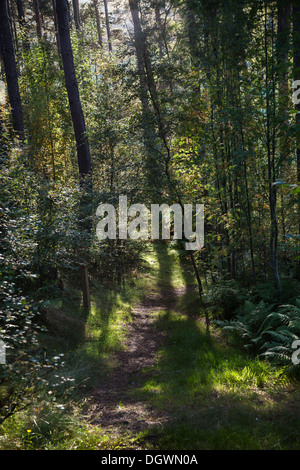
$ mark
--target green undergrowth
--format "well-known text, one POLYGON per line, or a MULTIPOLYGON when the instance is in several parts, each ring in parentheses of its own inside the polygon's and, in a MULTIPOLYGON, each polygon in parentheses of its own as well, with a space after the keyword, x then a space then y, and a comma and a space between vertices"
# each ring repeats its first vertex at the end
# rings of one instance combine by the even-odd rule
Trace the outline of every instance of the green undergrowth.
POLYGON ((300 445, 300 406, 292 383, 288 380, 283 368, 272 366, 269 362, 249 357, 242 351, 236 350, 227 344, 219 331, 211 329, 208 335, 203 321, 174 311, 162 311, 156 323, 157 328, 166 333, 165 346, 160 352, 158 361, 154 368, 145 371, 135 392, 137 399, 146 401, 166 415, 165 424, 149 431, 144 438, 152 440, 153 446, 159 449, 187 450, 198 449, 281 449, 297 449, 300 445))
MULTIPOLYGON (((31 403, 25 408, 4 421, 0 428, 0 449, 34 449, 133 448, 137 446, 137 436, 126 435, 122 434, 122 439, 118 436, 109 436, 96 426, 91 427, 85 421, 81 413, 90 392, 100 386, 111 369, 116 366, 115 353, 124 349, 124 342, 133 307, 147 295, 157 291, 157 280, 160 285, 169 284, 171 277, 176 284, 180 283, 180 272, 172 269, 171 265, 178 263, 178 257, 176 251, 164 246, 160 249, 156 244, 150 245, 145 248, 144 261, 138 272, 132 273, 122 284, 110 287, 96 280, 91 275, 91 307, 89 312, 83 309, 81 295, 76 292, 64 298, 46 302, 43 314, 47 329, 40 339, 46 355, 62 358, 60 363, 49 379, 50 385, 43 390, 38 389, 38 403, 33 390, 32 392, 31 403), (170 268, 165 279, 166 265, 170 268)), ((3 396, 7 392, 2 390, 3 396)))
POLYGON ((109 288, 93 281, 91 285, 91 309, 88 314, 81 306, 81 297, 49 303, 47 311, 48 333, 43 335, 42 339, 45 350, 63 358, 62 363, 54 373, 50 387, 46 387, 38 402, 33 394, 30 406, 7 419, 0 427, 0 449, 50 450, 149 449, 297 449, 300 445, 300 402, 294 389, 298 387, 288 380, 283 368, 272 366, 269 362, 248 357, 246 353, 228 344, 226 338, 221 331, 211 327, 207 334, 193 274, 187 260, 178 254, 174 245, 161 243, 147 246, 142 267, 117 288, 109 288), (152 293, 178 293, 179 287, 181 295, 175 310, 161 310, 155 317, 154 328, 165 333, 165 342, 157 357, 157 364, 137 375, 131 397, 144 403, 146 407, 157 409, 164 418, 159 426, 155 426, 145 432, 135 434, 104 431, 100 425, 91 425, 85 420, 83 411, 88 402, 91 391, 100 386, 111 369, 116 366, 115 353, 124 349, 124 342, 133 307, 146 296, 152 293))

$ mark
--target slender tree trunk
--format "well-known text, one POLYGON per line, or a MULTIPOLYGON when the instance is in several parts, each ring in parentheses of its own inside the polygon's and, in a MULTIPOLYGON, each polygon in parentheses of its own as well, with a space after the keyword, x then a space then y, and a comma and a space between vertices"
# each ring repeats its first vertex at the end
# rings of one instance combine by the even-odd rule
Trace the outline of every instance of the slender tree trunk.
POLYGON ((108 7, 108 0, 104 0, 105 17, 106 25, 107 36, 108 44, 109 51, 111 52, 113 51, 112 46, 111 33, 109 20, 108 7))
POLYGON ((36 29, 38 38, 41 39, 42 35, 42 21, 40 9, 39 2, 39 0, 33 0, 34 6, 35 15, 36 25, 36 29))
POLYGON ((98 4, 98 0, 95 0, 94 3, 94 7, 96 19, 97 26, 98 42, 100 47, 103 48, 103 42, 101 28, 101 24, 99 11, 98 4))
POLYGON ((165 174, 170 182, 169 170, 170 152, 170 148, 167 139, 167 135, 158 97, 157 89, 153 73, 152 66, 147 46, 146 35, 142 29, 140 20, 137 0, 129 0, 129 4, 134 27, 135 46, 138 66, 138 70, 140 81, 140 93, 143 110, 145 142, 148 152, 147 170, 149 181, 160 192, 163 186, 163 178, 165 174), (154 125, 153 118, 149 119, 152 110, 150 110, 148 99, 150 100, 155 118, 155 123, 158 129, 158 136, 162 145, 162 150, 158 149, 156 130, 154 125))
MULTIPOLYGON (((291 28, 292 10, 292 5, 290 1, 277 0, 277 6, 278 17, 277 26, 277 41, 276 48, 277 62, 278 98, 278 110, 281 130, 278 141, 279 156, 282 178, 285 179, 289 177, 290 165, 287 160, 292 151, 292 147, 289 135, 290 98, 292 93, 289 84, 289 61, 291 28)), ((285 227, 286 199, 282 190, 280 196, 281 227, 282 241, 284 248, 286 244, 285 227)))
POLYGON ((246 200, 246 215, 249 233, 249 243, 251 262, 252 273, 254 285, 257 285, 257 281, 255 265, 254 254, 253 239, 252 218, 252 214, 250 202, 249 189, 247 171, 247 165, 245 157, 243 157, 244 177, 245 184, 246 200))
POLYGON ((163 30, 162 26, 161 17, 160 5, 156 3, 155 8, 155 17, 158 40, 159 55, 161 59, 163 56, 163 30))
POLYGON ((17 9, 18 13, 18 20, 21 27, 22 28, 24 28, 26 26, 25 19, 25 15, 23 5, 23 0, 16 0, 17 9))
POLYGON ((74 19, 76 28, 79 32, 81 29, 80 13, 79 4, 79 0, 72 0, 73 5, 74 19))
POLYGON ((18 20, 22 35, 23 46, 26 51, 30 50, 30 46, 28 36, 28 26, 25 19, 25 15, 23 5, 23 0, 18 0, 16 1, 18 16, 18 20))
POLYGON ((6 0, 0 0, 0 31, 1 51, 3 59, 9 100, 11 108, 13 128, 19 139, 24 140, 24 127, 22 107, 18 81, 18 75, 14 49, 12 32, 10 26, 10 22, 8 13, 6 0))
POLYGON ((290 48, 290 37, 291 27, 292 11, 293 11, 291 2, 278 0, 278 18, 277 41, 277 71, 279 82, 279 105, 280 113, 284 122, 287 123, 289 112, 288 107, 290 99, 290 93, 288 79, 289 63, 288 63, 290 48))
POLYGON ((145 112, 149 112, 149 108, 147 86, 147 79, 145 70, 144 59, 144 51, 143 53, 144 46, 144 34, 142 30, 138 12, 138 6, 137 1, 133 0, 129 0, 131 15, 134 27, 134 41, 136 53, 138 71, 140 83, 140 95, 143 108, 145 112))
POLYGON ((147 157, 145 162, 146 178, 151 191, 160 194, 161 190, 160 182, 158 177, 157 162, 159 154, 156 143, 157 139, 155 128, 149 102, 150 97, 145 62, 145 46, 145 35, 142 29, 139 16, 138 3, 136 0, 129 0, 129 4, 134 28, 134 42, 136 54, 137 66, 139 81, 139 92, 142 108, 142 123, 144 136, 144 142, 147 154, 147 157))
POLYGON ((91 162, 89 144, 87 136, 84 116, 81 104, 75 70, 69 30, 68 12, 66 0, 56 1, 56 9, 58 24, 58 28, 63 65, 66 85, 73 124, 77 148, 77 154, 79 170, 79 174, 81 182, 87 182, 91 185, 91 162))
POLYGON ((199 43, 197 39, 197 32, 196 21, 191 4, 190 0, 187 3, 187 10, 186 14, 187 18, 186 22, 187 28, 187 32, 190 50, 190 54, 192 65, 193 66, 197 68, 199 64, 199 49, 198 45, 199 43))
POLYGON ((16 54, 17 55, 18 55, 19 47, 17 33, 16 25, 16 21, 15 14, 14 5, 12 2, 12 0, 7 0, 8 13, 10 18, 11 25, 11 29, 13 33, 14 43, 16 54))
POLYGON ((145 99, 146 94, 146 90, 148 90, 156 120, 158 128, 158 133, 163 145, 166 155, 164 158, 167 166, 170 160, 170 149, 167 140, 167 135, 164 122, 162 116, 158 95, 151 62, 146 41, 146 36, 141 26, 138 9, 138 0, 129 0, 130 9, 134 26, 135 38, 135 43, 138 66, 141 84, 141 91, 143 94, 142 99, 145 99))
POLYGON ((272 74, 270 69, 268 47, 268 32, 267 23, 268 19, 267 12, 267 4, 265 4, 265 37, 264 41, 266 74, 265 80, 266 90, 266 108, 267 120, 266 124, 267 128, 267 149, 268 171, 269 204, 270 210, 270 238, 269 243, 270 257, 270 261, 274 279, 277 288, 280 289, 280 282, 278 268, 278 255, 277 251, 278 247, 278 227, 276 211, 277 199, 276 188, 274 184, 276 180, 275 169, 274 127, 274 122, 272 122, 272 109, 275 105, 274 100, 274 86, 272 74))
POLYGON ((56 8, 56 0, 52 0, 53 11, 54 21, 55 34, 57 49, 60 56, 61 56, 60 39, 59 40, 58 26, 56 8))

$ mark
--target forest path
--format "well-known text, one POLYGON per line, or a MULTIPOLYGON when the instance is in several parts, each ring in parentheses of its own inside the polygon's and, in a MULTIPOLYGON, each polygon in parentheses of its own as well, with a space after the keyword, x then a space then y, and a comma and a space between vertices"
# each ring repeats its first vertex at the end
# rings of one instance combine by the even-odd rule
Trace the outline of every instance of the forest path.
POLYGON ((176 303, 186 291, 187 287, 183 286, 177 287, 166 286, 158 292, 148 294, 140 303, 133 308, 132 315, 132 320, 129 324, 126 342, 124 349, 116 355, 117 365, 107 377, 103 386, 95 391, 91 398, 87 415, 89 422, 109 431, 110 435, 115 437, 126 433, 137 433, 147 430, 152 426, 158 426, 168 421, 168 416, 133 396, 132 391, 137 387, 137 383, 145 374, 145 369, 150 368, 156 363, 159 351, 163 345, 165 335, 155 327, 155 322, 161 310, 168 310, 176 308, 176 303))

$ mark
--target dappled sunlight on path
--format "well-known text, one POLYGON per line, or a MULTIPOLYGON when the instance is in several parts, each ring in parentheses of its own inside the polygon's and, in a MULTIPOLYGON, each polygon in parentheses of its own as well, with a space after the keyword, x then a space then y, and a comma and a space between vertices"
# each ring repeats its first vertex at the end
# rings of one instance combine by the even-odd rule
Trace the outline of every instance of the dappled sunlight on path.
POLYGON ((96 390, 90 398, 89 405, 86 415, 89 421, 104 428, 112 428, 117 427, 121 431, 139 432, 147 429, 153 425, 159 425, 168 421, 168 415, 144 403, 133 398, 132 392, 145 369, 150 368, 157 362, 159 352, 163 345, 165 334, 155 328, 155 323, 161 311, 174 309, 179 299, 187 292, 188 286, 183 284, 174 286, 172 282, 172 269, 180 269, 178 262, 174 267, 172 258, 168 254, 167 246, 156 247, 155 254, 158 269, 157 284, 132 311, 131 320, 128 326, 127 337, 123 350, 116 355, 116 366, 106 379, 104 385, 96 390))
POLYGON ((127 340, 124 350, 117 355, 117 366, 107 378, 104 386, 94 392, 91 405, 88 413, 91 424, 97 424, 104 428, 110 426, 123 426, 128 430, 137 432, 145 429, 152 425, 157 425, 166 421, 168 417, 152 408, 147 408, 144 403, 135 401, 131 396, 131 391, 135 386, 139 375, 145 369, 154 365, 157 359, 158 351, 163 346, 164 334, 155 329, 154 323, 160 311, 174 307, 179 296, 185 293, 185 287, 180 287, 168 292, 166 291, 164 297, 160 294, 151 294, 133 309, 132 316, 132 321, 129 325, 127 340))

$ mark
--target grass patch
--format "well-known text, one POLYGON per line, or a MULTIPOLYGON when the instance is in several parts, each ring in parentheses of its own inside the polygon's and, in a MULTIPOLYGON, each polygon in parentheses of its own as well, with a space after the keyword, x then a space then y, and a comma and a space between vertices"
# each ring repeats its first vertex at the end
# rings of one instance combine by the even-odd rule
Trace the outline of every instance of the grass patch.
POLYGON ((81 413, 88 399, 90 390, 99 386, 115 365, 115 353, 123 349, 132 310, 135 304, 150 293, 172 293, 176 288, 196 285, 191 269, 178 254, 174 245, 158 244, 151 244, 145 256, 144 266, 120 288, 110 290, 99 285, 92 285, 92 306, 89 315, 82 309, 79 297, 70 302, 63 302, 50 306, 48 319, 53 330, 43 337, 45 349, 54 354, 64 353, 64 367, 54 372, 52 387, 44 390, 44 395, 37 405, 33 399, 31 406, 8 419, 0 427, 0 449, 30 449, 61 450, 138 449, 143 448, 163 450, 232 449, 298 449, 300 445, 300 406, 299 393, 287 379, 282 369, 273 367, 270 363, 249 357, 245 353, 227 344, 218 330, 213 330, 207 335, 196 290, 192 289, 182 296, 175 311, 161 310, 156 317, 154 327, 165 333, 164 347, 159 351, 157 363, 136 376, 132 397, 146 405, 162 411, 168 418, 164 425, 139 434, 104 430, 98 425, 91 426, 86 422, 81 413), (57 378, 66 378, 62 386, 55 386, 57 378))
MULTIPOLYGON (((90 391, 100 386, 107 375, 116 364, 115 353, 123 349, 127 333, 128 323, 131 319, 131 312, 136 303, 154 288, 157 271, 153 247, 149 245, 149 251, 145 258, 143 266, 139 273, 135 273, 119 286, 109 289, 91 279, 91 309, 88 314, 82 307, 81 295, 75 292, 73 298, 52 301, 48 302, 43 314, 43 320, 47 326, 47 332, 42 335, 41 340, 45 353, 50 356, 62 355, 63 359, 61 364, 49 377, 50 386, 39 391, 39 406, 37 406, 33 391, 31 403, 26 409, 6 419, 0 427, 0 449, 100 449, 136 448, 138 437, 122 433, 122 437, 105 433, 99 426, 89 426, 85 423, 81 413, 90 391)), ((6 399, 8 393, 4 387, 0 389, 0 399, 6 399)))
POLYGON ((38 407, 19 414, 6 421, 1 427, 0 446, 1 450, 108 450, 139 449, 139 435, 124 434, 121 436, 111 433, 109 434, 98 426, 93 426, 83 421, 82 416, 73 412, 75 408, 63 410, 53 408, 53 404, 43 402, 38 407))
POLYGON ((300 407, 295 399, 295 393, 291 384, 287 379, 282 369, 273 367, 270 363, 249 357, 244 353, 226 345, 216 330, 207 336, 204 323, 175 312, 163 311, 157 321, 157 327, 167 333, 166 345, 160 353, 160 359, 152 370, 145 371, 145 375, 135 392, 137 397, 167 413, 169 418, 167 424, 150 432, 146 437, 157 443, 157 449, 187 450, 198 449, 268 449, 273 448, 296 449, 300 444, 300 407))

